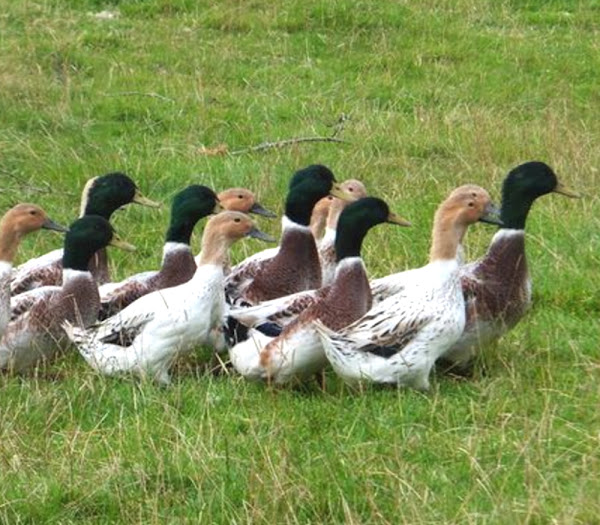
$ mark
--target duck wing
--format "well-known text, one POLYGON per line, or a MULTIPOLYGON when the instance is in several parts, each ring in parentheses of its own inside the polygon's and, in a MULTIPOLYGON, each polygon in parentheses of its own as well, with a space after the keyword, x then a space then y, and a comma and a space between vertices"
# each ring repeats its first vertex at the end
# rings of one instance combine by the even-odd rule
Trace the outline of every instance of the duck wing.
POLYGON ((42 286, 11 297, 10 306, 10 323, 15 322, 22 321, 31 311, 34 307, 38 308, 38 304, 49 302, 54 293, 59 292, 62 288, 59 286, 42 286))
POLYGON ((255 327, 264 323, 274 323, 282 328, 288 325, 296 319, 301 313, 326 296, 330 288, 324 287, 319 289, 299 292, 283 297, 262 302, 257 305, 248 307, 232 307, 229 312, 229 315, 248 327, 255 327))
POLYGON ((254 254, 232 268, 225 280, 225 291, 226 301, 230 304, 234 304, 238 303, 245 290, 252 282, 254 278, 263 266, 265 264, 278 254, 280 247, 274 247, 254 254))
POLYGON ((100 287, 101 305, 99 316, 100 321, 106 319, 116 314, 128 306, 141 297, 153 291, 151 283, 158 273, 157 271, 150 271, 138 274, 118 283, 109 283, 100 287))
POLYGON ((37 258, 27 261, 15 269, 13 273, 10 286, 12 295, 17 295, 32 289, 44 286, 60 286, 62 282, 62 261, 63 249, 57 249, 37 258))

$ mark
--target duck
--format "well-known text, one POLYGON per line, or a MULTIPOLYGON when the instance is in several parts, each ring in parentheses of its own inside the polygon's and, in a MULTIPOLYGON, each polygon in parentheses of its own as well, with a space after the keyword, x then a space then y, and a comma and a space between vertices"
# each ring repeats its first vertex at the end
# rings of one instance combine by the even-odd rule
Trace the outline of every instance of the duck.
POLYGON ((61 286, 47 286, 34 289, 11 298, 11 316, 0 341, 0 370, 8 370, 20 372, 37 365, 40 361, 49 359, 68 346, 68 340, 64 336, 60 325, 65 320, 84 327, 89 326, 96 321, 100 305, 97 284, 89 269, 89 261, 97 251, 110 245, 133 251, 133 246, 120 239, 108 221, 99 216, 91 215, 82 217, 71 224, 65 236, 62 265, 63 278, 61 286))
POLYGON ((133 374, 167 385, 171 381, 169 371, 171 365, 178 355, 188 352, 203 344, 214 344, 214 331, 221 326, 225 307, 224 284, 224 269, 228 256, 228 250, 234 242, 245 237, 252 237, 266 241, 276 240, 260 231, 249 216, 240 212, 224 211, 210 218, 204 230, 202 240, 202 257, 194 275, 188 283, 152 292, 138 299, 117 314, 86 330, 76 326, 70 321, 63 324, 63 328, 86 362, 97 371, 105 375, 133 374))
POLYGON ((466 304, 466 325, 461 336, 442 357, 439 364, 444 369, 456 373, 469 372, 474 358, 488 345, 516 326, 531 307, 532 289, 525 249, 525 227, 528 214, 533 204, 539 197, 552 193, 557 193, 572 198, 578 198, 582 196, 561 183, 551 167, 541 161, 531 161, 522 164, 511 170, 503 181, 500 217, 503 224, 493 237, 486 253, 482 258, 461 267, 460 274, 462 288, 466 304))
POLYGON ((136 300, 150 292, 178 285, 189 281, 193 276, 196 270, 196 262, 192 253, 190 244, 192 233, 198 221, 207 216, 222 210, 222 206, 216 193, 211 189, 202 185, 190 185, 176 194, 172 202, 170 224, 166 234, 161 267, 160 271, 150 271, 137 274, 119 282, 103 284, 99 289, 101 301, 100 321, 112 316, 136 300))
POLYGON ((256 214, 270 218, 277 216, 257 202, 254 193, 244 188, 231 188, 216 194, 209 187, 198 185, 191 185, 177 194, 173 200, 171 212, 171 221, 163 249, 162 265, 159 271, 143 272, 116 283, 108 283, 100 287, 101 305, 100 320, 110 317, 140 297, 153 291, 178 285, 189 281, 195 273, 201 254, 194 258, 191 252, 190 242, 193 229, 199 220, 211 214, 216 214, 224 209, 256 214))
POLYGON ((45 211, 37 205, 26 203, 22 203, 13 207, 4 214, 0 220, 0 339, 10 319, 10 280, 12 273, 13 262, 22 239, 27 234, 43 229, 52 230, 65 233, 67 229, 61 226, 48 217, 45 211))
POLYGON ((468 226, 478 221, 501 224, 487 190, 475 185, 464 185, 451 192, 435 213, 429 264, 409 271, 410 277, 402 290, 374 306, 363 316, 349 325, 337 330, 317 320, 312 323, 319 334, 326 356, 336 373, 350 384, 369 382, 411 387, 420 390, 428 390, 430 371, 437 358, 457 341, 465 325, 465 304, 460 283, 459 266, 459 248, 468 226))
POLYGON ((228 350, 232 366, 248 380, 264 380, 277 384, 301 381, 322 369, 327 362, 318 334, 311 323, 317 319, 333 330, 338 330, 364 315, 371 308, 371 293, 365 267, 360 255, 362 243, 367 233, 372 227, 386 222, 406 226, 411 224, 390 211, 385 201, 374 197, 365 197, 347 205, 340 214, 335 243, 337 266, 334 280, 331 286, 325 287, 322 296, 301 313, 294 322, 285 327, 279 336, 271 338, 256 330, 252 330, 249 338, 228 350))
MULTIPOLYGON (((145 197, 130 177, 120 172, 114 172, 89 179, 83 188, 80 209, 80 217, 91 215, 98 215, 109 221, 113 213, 118 209, 132 202, 144 206, 155 208, 161 205, 145 197)), ((59 287, 62 277, 62 268, 61 263, 63 254, 62 249, 57 249, 23 263, 13 271, 11 282, 11 292, 13 296, 38 287, 51 285, 59 287)), ((100 250, 90 261, 90 270, 100 285, 110 281, 108 262, 105 250, 100 250)))
POLYGON ((337 183, 331 170, 323 165, 311 165, 296 172, 290 182, 285 207, 285 213, 282 219, 282 234, 279 247, 255 254, 233 268, 226 281, 226 295, 230 304, 239 304, 250 305, 296 292, 320 287, 322 278, 319 258, 314 238, 309 227, 310 218, 315 204, 322 198, 330 194, 341 199, 354 200, 352 196, 343 191, 337 183))
MULTIPOLYGON (((250 327, 258 327, 271 336, 278 335, 284 327, 293 322, 298 315, 324 296, 328 291, 328 286, 332 284, 335 276, 337 261, 335 250, 336 228, 340 215, 348 202, 331 196, 327 196, 318 202, 311 218, 311 229, 316 239, 322 273, 322 287, 317 289, 305 290, 273 299, 261 302, 255 305, 238 307, 234 304, 230 310, 229 315, 243 325, 250 327), (324 211, 328 211, 321 236, 317 233, 320 228, 316 228, 324 211)), ((366 188, 363 183, 355 179, 350 179, 341 183, 341 189, 358 200, 367 196, 366 188)))
MULTIPOLYGON (((321 268, 322 276, 322 286, 329 286, 333 281, 335 276, 337 264, 337 259, 335 249, 336 228, 341 213, 349 201, 333 197, 328 207, 328 211, 324 233, 317 246, 321 268)), ((364 185, 361 181, 354 179, 349 179, 341 183, 341 189, 356 199, 367 197, 367 192, 364 185)))

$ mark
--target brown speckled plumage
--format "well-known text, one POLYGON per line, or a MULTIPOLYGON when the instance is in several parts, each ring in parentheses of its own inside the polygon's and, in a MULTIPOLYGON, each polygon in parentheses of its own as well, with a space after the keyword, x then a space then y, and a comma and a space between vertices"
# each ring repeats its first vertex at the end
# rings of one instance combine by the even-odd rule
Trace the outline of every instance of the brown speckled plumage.
POLYGON ((252 282, 243 293, 244 299, 253 304, 263 301, 280 297, 304 290, 319 288, 321 284, 321 271, 318 254, 314 238, 308 228, 295 228, 284 232, 279 251, 276 256, 266 262, 257 273, 252 282))
POLYGON ((138 277, 134 277, 125 281, 122 286, 118 287, 102 297, 101 308, 99 319, 103 320, 117 313, 141 297, 154 291, 180 285, 190 280, 193 276, 197 267, 189 246, 182 247, 166 252, 163 258, 163 262, 160 270, 156 272, 149 272, 138 277))
POLYGON ((461 282, 467 305, 467 318, 466 331, 474 328, 477 322, 482 321, 490 322, 499 320, 508 329, 513 327, 521 318, 529 307, 530 299, 529 278, 525 253, 525 240, 523 234, 517 234, 510 237, 501 238, 492 244, 486 256, 474 264, 466 266, 461 275, 461 282))
POLYGON ((79 326, 88 327, 96 321, 100 305, 97 285, 90 274, 82 272, 70 277, 62 287, 41 287, 16 297, 11 306, 11 320, 0 343, 0 367, 12 368, 17 371, 32 367, 38 360, 51 358, 64 347, 65 336, 60 324, 66 320, 79 326), (32 342, 28 352, 20 352, 15 358, 9 357, 14 344, 23 344, 24 338, 30 339, 32 342))

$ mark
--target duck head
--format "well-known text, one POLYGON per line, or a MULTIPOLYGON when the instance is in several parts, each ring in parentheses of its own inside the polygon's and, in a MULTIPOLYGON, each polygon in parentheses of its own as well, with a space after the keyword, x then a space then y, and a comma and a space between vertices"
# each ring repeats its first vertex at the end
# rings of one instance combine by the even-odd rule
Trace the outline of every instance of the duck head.
POLYGON ((508 174, 503 183, 502 192, 501 218, 505 228, 518 229, 524 229, 528 213, 534 201, 541 196, 554 192, 573 198, 579 198, 580 195, 560 183, 555 173, 549 166, 542 162, 533 161, 519 165, 508 174))
POLYGON ((8 211, 0 220, 0 261, 13 261, 18 245, 23 237, 29 233, 42 229, 46 229, 64 232, 68 230, 51 220, 43 209, 38 206, 31 204, 23 203, 15 206, 8 211))
POLYGON ((402 226, 408 226, 412 224, 391 211, 384 200, 374 197, 364 197, 347 205, 341 213, 338 222, 335 243, 336 256, 337 262, 347 257, 359 257, 364 237, 372 227, 384 223, 390 223, 402 226))
POLYGON ((241 239, 247 237, 251 237, 270 242, 275 242, 276 239, 263 232, 258 229, 252 219, 247 215, 243 213, 235 211, 224 211, 212 217, 207 223, 203 233, 202 242, 202 247, 199 265, 210 264, 223 265, 227 259, 228 251, 232 244, 241 239))
POLYGON ((328 195, 351 201, 356 199, 341 189, 340 185, 337 183, 333 174, 328 168, 322 165, 311 165, 295 173, 290 183, 285 208, 285 214, 292 222, 305 226, 309 225, 313 208, 319 200, 328 195))
POLYGON ((270 218, 276 217, 276 214, 264 208, 261 204, 257 202, 256 197, 252 191, 242 188, 230 188, 219 193, 218 197, 221 204, 225 210, 233 211, 237 211, 245 213, 252 213, 270 218))
POLYGON ((84 271, 88 271, 88 263, 92 256, 99 250, 108 246, 114 246, 127 251, 134 251, 135 247, 121 239, 116 233, 108 221, 102 217, 94 215, 86 215, 72 223, 65 237, 63 260, 63 268, 84 271))
POLYGON ((109 220, 113 212, 121 207, 133 202, 144 206, 153 207, 159 207, 160 204, 150 200, 143 195, 130 177, 123 173, 115 172, 93 178, 87 182, 82 193, 81 208, 81 215, 98 215, 109 220))
POLYGON ((195 226, 199 220, 211 214, 219 213, 223 209, 218 197, 213 190, 205 186, 199 185, 191 185, 176 194, 172 201, 170 225, 166 237, 166 242, 175 242, 189 244, 192 233, 195 226))
POLYGON ((457 251, 469 225, 473 224, 479 221, 502 226, 502 222, 498 217, 499 211, 493 204, 487 191, 476 185, 468 184, 453 190, 437 209, 434 219, 433 237, 430 255, 430 261, 441 259, 456 259, 457 251))

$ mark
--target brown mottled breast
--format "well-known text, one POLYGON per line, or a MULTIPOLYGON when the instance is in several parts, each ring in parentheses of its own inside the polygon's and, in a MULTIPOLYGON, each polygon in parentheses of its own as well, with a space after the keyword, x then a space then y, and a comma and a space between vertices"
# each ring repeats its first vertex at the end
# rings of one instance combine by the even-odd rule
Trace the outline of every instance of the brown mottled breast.
POLYGON ((117 313, 141 297, 151 292, 180 285, 190 280, 193 276, 197 267, 190 249, 176 249, 165 254, 162 265, 161 270, 143 279, 133 279, 127 282, 121 287, 113 291, 102 303, 99 318, 103 320, 117 313))
POLYGON ((244 298, 254 304, 263 301, 273 299, 301 291, 310 289, 321 288, 321 271, 318 254, 314 238, 307 228, 306 231, 294 229, 284 233, 279 252, 259 270, 251 284, 244 293, 244 298))
POLYGON ((466 301, 467 313, 467 331, 479 321, 490 322, 500 322, 509 327, 514 326, 526 312, 530 301, 529 278, 525 253, 525 244, 524 233, 514 233, 510 235, 502 235, 494 239, 487 253, 481 260, 466 268, 461 277, 461 282, 466 301))
POLYGON ((335 282, 330 287, 326 296, 312 305, 299 315, 297 319, 283 330, 282 336, 289 332, 293 331, 308 321, 318 319, 329 328, 336 331, 341 329, 365 315, 372 305, 372 297, 369 283, 362 262, 358 260, 343 268, 337 270, 335 282))
POLYGON ((71 280, 60 289, 54 292, 40 297, 31 307, 29 319, 36 329, 49 335, 58 341, 65 336, 60 324, 66 320, 77 326, 88 327, 96 322, 100 306, 100 300, 97 286, 93 278, 88 274, 83 274, 71 280))

